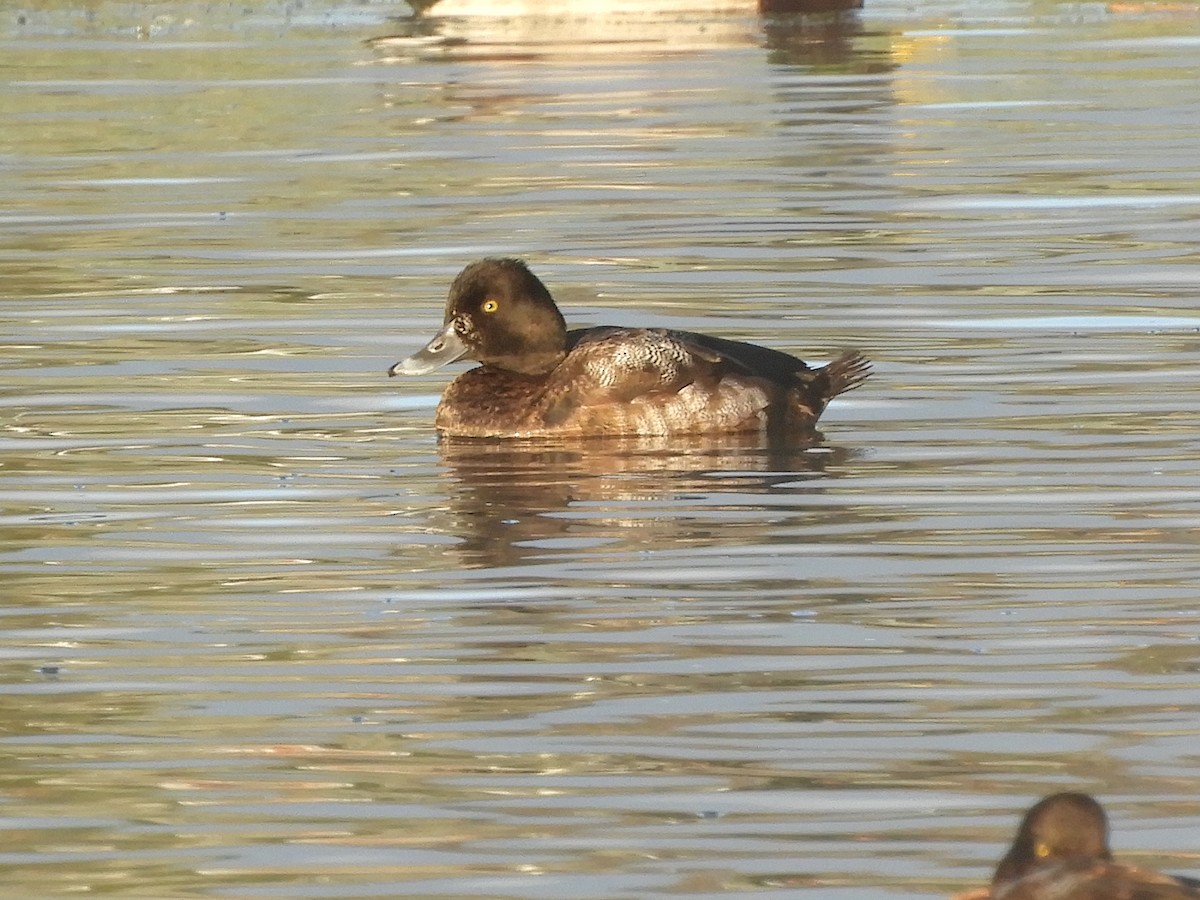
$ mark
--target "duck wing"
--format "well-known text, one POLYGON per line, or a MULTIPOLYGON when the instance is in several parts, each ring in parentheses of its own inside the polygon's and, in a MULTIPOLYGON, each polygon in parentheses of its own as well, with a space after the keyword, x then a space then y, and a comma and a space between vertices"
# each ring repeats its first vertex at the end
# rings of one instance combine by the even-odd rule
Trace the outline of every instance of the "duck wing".
POLYGON ((797 381, 807 386, 826 401, 861 385, 872 374, 869 360, 857 351, 846 351, 827 365, 815 369, 799 358, 785 352, 745 342, 735 341, 692 332, 673 332, 679 339, 695 349, 698 354, 705 352, 718 355, 744 374, 766 379, 781 386, 788 386, 797 381))

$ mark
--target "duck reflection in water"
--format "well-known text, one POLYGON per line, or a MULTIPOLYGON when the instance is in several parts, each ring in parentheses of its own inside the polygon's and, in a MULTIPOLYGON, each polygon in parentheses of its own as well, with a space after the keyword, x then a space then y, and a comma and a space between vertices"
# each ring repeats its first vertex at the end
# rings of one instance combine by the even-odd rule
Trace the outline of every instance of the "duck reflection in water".
POLYGON ((958 895, 954 900, 1186 900, 1200 897, 1200 882, 1116 863, 1109 847, 1107 818, 1100 804, 1088 794, 1068 792, 1049 796, 1034 805, 1024 816, 1012 846, 999 864, 990 887, 958 895))
POLYGON ((511 440, 444 438, 437 447, 454 485, 447 508, 435 512, 428 526, 459 539, 451 552, 459 565, 471 568, 491 568, 565 559, 579 553, 593 560, 608 552, 627 553, 632 549, 703 552, 706 547, 728 547, 732 531, 744 541, 768 542, 783 518, 854 517, 856 511, 843 507, 825 510, 820 502, 821 483, 855 455, 845 448, 767 446, 758 434, 718 435, 699 443, 665 437, 511 440), (794 506, 787 502, 789 489, 797 493, 794 506), (775 499, 767 506, 761 498, 769 493, 775 499))
POLYGON ((518 259, 488 258, 468 265, 451 285, 442 330, 419 352, 389 368, 389 374, 421 375, 466 357, 482 364, 458 376, 444 391, 434 421, 440 433, 453 436, 516 438, 548 436, 576 437, 733 434, 745 432, 817 441, 816 422, 832 398, 860 386, 870 375, 870 363, 857 352, 846 352, 827 365, 815 369, 787 353, 747 343, 677 330, 615 327, 597 327, 568 331, 559 309, 543 283, 518 259))

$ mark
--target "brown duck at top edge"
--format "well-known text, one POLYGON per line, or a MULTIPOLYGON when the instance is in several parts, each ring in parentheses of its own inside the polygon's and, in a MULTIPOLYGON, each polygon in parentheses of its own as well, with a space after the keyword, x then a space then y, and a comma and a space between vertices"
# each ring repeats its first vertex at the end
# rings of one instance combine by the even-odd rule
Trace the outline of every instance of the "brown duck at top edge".
POLYGON ((870 374, 870 363, 857 352, 847 352, 826 366, 814 369, 789 354, 756 345, 684 331, 606 327, 569 331, 549 291, 524 263, 516 259, 487 258, 466 266, 451 286, 442 330, 419 352, 389 368, 389 374, 421 374, 466 357, 483 364, 457 377, 445 390, 434 420, 439 432, 454 436, 497 437, 707 434, 755 431, 809 434, 831 398, 861 385, 870 374))

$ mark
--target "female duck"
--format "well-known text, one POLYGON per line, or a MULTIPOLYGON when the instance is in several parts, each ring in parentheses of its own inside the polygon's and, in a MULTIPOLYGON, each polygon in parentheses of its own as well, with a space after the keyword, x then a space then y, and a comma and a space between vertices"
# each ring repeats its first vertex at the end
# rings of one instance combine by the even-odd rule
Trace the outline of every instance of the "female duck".
POLYGON ((991 887, 959 895, 955 900, 1198 900, 1200 894, 1195 881, 1116 863, 1109 847, 1107 818, 1100 804, 1088 794, 1065 792, 1046 797, 1030 808, 1023 818, 1012 846, 996 868, 991 887))
POLYGON ((858 386, 870 375, 870 363, 858 353, 848 352, 824 367, 813 369, 791 355, 759 346, 684 331, 606 327, 567 331, 563 318, 546 287, 520 260, 489 258, 468 265, 451 285, 443 328, 420 352, 392 366, 387 374, 423 374, 466 356, 483 364, 457 377, 447 388, 436 411, 435 426, 446 435, 488 437, 708 434, 753 431, 808 435, 831 398, 858 386))

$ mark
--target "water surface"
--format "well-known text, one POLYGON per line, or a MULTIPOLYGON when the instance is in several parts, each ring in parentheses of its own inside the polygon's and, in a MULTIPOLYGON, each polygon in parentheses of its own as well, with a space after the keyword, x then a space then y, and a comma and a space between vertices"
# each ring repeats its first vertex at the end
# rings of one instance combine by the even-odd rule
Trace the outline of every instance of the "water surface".
POLYGON ((37 4, 0 19, 1 320, 0 618, 0 864, 13 895, 243 898, 808 896, 853 898, 936 897, 985 881, 1024 806, 1060 787, 1096 791, 1111 807, 1117 850, 1138 862, 1197 874, 1200 458, 1199 315, 1195 302, 1200 16, 1174 6, 869 2, 853 19, 762 19, 749 12, 411 20, 403 4, 37 4), (705 330, 824 360, 853 345, 876 360, 872 382, 830 407, 820 447, 782 451, 744 440, 546 444, 438 443, 430 423, 446 373, 389 381, 383 371, 434 333, 450 278, 485 253, 521 254, 552 287, 575 326, 614 322, 705 330))

